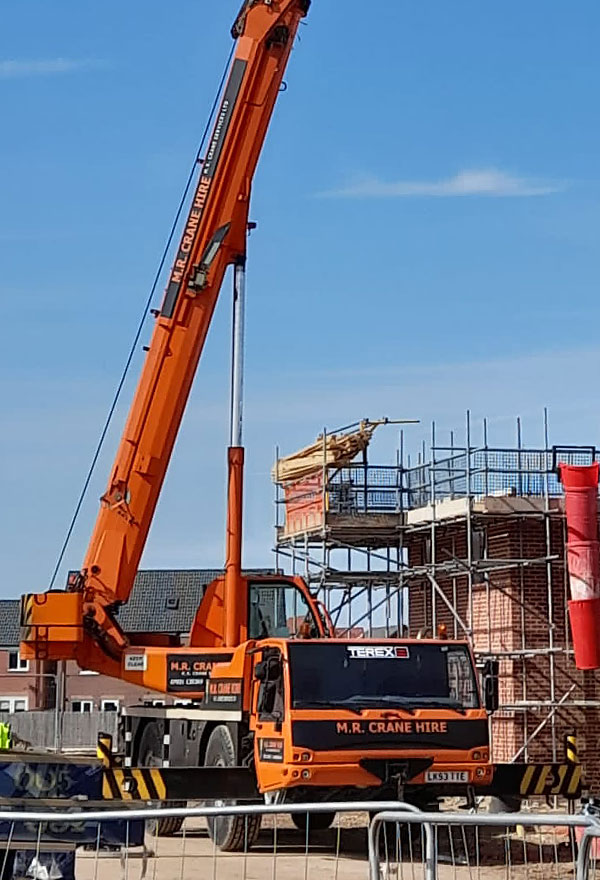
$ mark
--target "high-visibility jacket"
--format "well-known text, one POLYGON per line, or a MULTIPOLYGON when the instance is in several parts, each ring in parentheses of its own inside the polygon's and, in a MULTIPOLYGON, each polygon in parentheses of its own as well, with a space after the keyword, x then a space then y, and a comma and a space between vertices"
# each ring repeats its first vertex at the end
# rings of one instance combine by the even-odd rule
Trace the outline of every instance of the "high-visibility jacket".
POLYGON ((5 750, 10 749, 11 745, 11 727, 9 723, 4 722, 0 722, 0 750, 5 750))

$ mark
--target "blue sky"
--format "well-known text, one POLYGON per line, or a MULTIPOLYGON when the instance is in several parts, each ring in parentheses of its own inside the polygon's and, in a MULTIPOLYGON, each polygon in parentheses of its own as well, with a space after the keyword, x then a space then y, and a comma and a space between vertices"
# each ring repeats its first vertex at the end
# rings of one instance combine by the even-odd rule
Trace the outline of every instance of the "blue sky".
MULTIPOLYGON (((600 229, 599 5, 591 0, 569 5, 557 0, 429 2, 315 0, 291 62, 255 182, 252 215, 259 225, 251 240, 248 295, 246 563, 269 565, 273 516, 268 472, 277 443, 287 452, 310 441, 324 424, 331 428, 365 416, 422 419, 406 441, 416 449, 434 417, 440 434, 463 426, 466 406, 477 424, 488 415, 492 442, 513 442, 515 416, 523 417, 526 443, 540 443, 542 407, 549 406, 552 440, 563 443, 599 442, 600 309, 598 295, 600 229)), ((23 0, 4 9, 0 42, 0 238, 2 321, 0 353, 3 596, 45 588, 124 360, 230 46, 229 30, 240 0, 181 0, 175 6, 154 0, 84 4, 75 0, 23 0)), ((143 563, 148 566, 217 566, 222 560, 225 444, 227 433, 230 291, 225 286, 143 563)), ((66 560, 69 568, 80 565, 141 361, 140 352, 66 560)), ((377 440, 373 455, 391 461, 397 434, 389 428, 377 440)))

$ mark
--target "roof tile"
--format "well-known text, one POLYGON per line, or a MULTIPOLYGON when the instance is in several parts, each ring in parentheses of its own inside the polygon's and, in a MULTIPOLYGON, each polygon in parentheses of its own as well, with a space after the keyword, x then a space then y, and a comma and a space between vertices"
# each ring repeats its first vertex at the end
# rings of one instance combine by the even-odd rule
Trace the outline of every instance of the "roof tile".
MULTIPOLYGON (((196 612, 206 588, 223 571, 214 569, 178 569, 174 570, 139 570, 129 600, 118 611, 117 617, 124 631, 132 633, 155 632, 180 635, 190 631, 196 612)), ((0 647, 16 647, 20 640, 20 599, 0 600, 0 647)), ((273 574, 273 570, 258 569, 247 572, 254 574, 273 574)))

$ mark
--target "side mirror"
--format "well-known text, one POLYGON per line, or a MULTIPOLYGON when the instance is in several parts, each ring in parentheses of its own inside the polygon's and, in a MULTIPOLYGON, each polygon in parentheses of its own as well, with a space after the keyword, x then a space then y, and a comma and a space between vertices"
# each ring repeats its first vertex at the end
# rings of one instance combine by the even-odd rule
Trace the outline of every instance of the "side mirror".
POLYGON ((272 656, 266 661, 268 672, 268 680, 276 682, 283 676, 283 668, 281 660, 279 657, 272 656))
POLYGON ((484 663, 482 679, 484 703, 485 709, 490 713, 494 713, 499 707, 499 662, 496 660, 489 660, 484 663))
POLYGON ((254 671, 254 675, 257 680, 263 682, 267 679, 268 670, 268 666, 265 661, 261 661, 256 664, 254 671))

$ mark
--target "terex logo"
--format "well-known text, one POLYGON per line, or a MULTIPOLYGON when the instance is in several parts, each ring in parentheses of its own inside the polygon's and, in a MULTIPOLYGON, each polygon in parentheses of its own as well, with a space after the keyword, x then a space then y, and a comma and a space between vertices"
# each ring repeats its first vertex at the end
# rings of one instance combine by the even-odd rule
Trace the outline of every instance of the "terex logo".
POLYGON ((407 646, 372 646, 362 645, 360 646, 348 646, 347 649, 351 659, 409 659, 409 651, 407 646))

